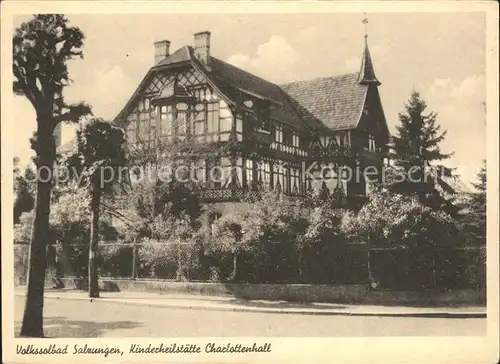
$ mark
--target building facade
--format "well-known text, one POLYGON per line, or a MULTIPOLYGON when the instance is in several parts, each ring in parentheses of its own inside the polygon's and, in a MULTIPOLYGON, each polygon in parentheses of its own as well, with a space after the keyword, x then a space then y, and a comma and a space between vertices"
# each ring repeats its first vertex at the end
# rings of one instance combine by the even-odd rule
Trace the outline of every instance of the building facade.
POLYGON ((175 158, 184 161, 189 160, 191 172, 200 183, 200 195, 204 202, 239 201, 247 192, 265 188, 279 189, 286 195, 303 196, 314 190, 325 197, 335 196, 341 204, 358 205, 370 191, 362 172, 368 166, 381 167, 385 158, 389 133, 378 90, 380 83, 376 77, 366 40, 360 71, 356 73, 277 85, 229 64, 211 55, 210 31, 194 34, 193 45, 185 45, 170 54, 170 42, 166 40, 154 43, 154 64, 114 121, 126 130, 127 140, 135 149, 163 153, 162 144, 192 146, 176 150, 175 158), (215 169, 219 174, 213 179, 215 169))

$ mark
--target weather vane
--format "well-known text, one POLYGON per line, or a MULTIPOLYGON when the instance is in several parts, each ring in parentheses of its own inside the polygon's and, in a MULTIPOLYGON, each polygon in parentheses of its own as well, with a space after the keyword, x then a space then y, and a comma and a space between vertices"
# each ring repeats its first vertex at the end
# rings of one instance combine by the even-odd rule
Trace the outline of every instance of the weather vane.
POLYGON ((364 25, 365 35, 365 39, 367 39, 368 35, 368 19, 366 13, 364 13, 364 17, 362 21, 362 22, 364 25))

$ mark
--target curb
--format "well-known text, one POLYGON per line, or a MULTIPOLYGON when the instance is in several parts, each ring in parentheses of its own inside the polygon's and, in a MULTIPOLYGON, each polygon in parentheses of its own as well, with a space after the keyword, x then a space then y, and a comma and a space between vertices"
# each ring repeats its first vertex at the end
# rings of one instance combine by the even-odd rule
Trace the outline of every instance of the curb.
MULTIPOLYGON (((451 312, 404 312, 400 313, 388 312, 362 312, 348 311, 326 310, 306 311, 294 309, 252 308, 254 307, 227 307, 195 306, 169 303, 155 304, 143 302, 132 301, 124 299, 106 298, 73 297, 53 296, 47 296, 43 299, 71 300, 88 301, 95 303, 113 303, 134 306, 161 308, 197 310, 208 311, 235 312, 281 314, 309 315, 322 316, 354 316, 397 317, 432 318, 487 318, 486 312, 459 312, 455 313, 451 312)), ((16 293, 16 295, 24 295, 21 293, 16 293)))

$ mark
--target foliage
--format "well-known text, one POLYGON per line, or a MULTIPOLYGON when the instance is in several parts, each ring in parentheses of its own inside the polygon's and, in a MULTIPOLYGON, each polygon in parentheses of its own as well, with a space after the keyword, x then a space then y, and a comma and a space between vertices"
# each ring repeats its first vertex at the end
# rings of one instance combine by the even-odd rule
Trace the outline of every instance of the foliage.
POLYGON ((30 165, 26 166, 23 174, 21 174, 19 169, 16 165, 14 177, 14 191, 15 195, 14 206, 14 223, 19 222, 20 215, 25 212, 28 212, 32 210, 34 206, 36 189, 36 174, 31 167, 30 165))
POLYGON ((90 224, 90 214, 89 203, 90 199, 87 191, 80 189, 74 185, 61 195, 58 201, 52 205, 50 219, 51 228, 55 231, 57 240, 64 244, 79 244, 86 245, 88 244, 90 224))
MULTIPOLYGON (((71 245, 81 245, 88 248, 90 221, 89 197, 86 191, 78 188, 74 185, 71 185, 62 192, 60 197, 52 206, 50 214, 50 230, 53 237, 49 240, 50 244, 56 241, 66 246, 71 245)), ((17 243, 25 243, 29 241, 34 218, 34 211, 21 214, 18 224, 14 224, 14 241, 17 243)), ((107 241, 112 240, 115 233, 106 219, 101 219, 100 225, 101 239, 107 241)))
POLYGON ((70 26, 67 18, 61 14, 37 14, 29 21, 24 23, 16 29, 13 39, 13 69, 14 77, 13 90, 16 94, 25 96, 32 104, 38 115, 45 112, 45 108, 49 107, 49 126, 52 131, 60 121, 78 121, 81 116, 90 113, 90 107, 84 103, 74 104, 67 104, 64 99, 63 91, 70 83, 67 61, 76 57, 83 58, 83 42, 84 36, 80 28, 70 26))
POLYGON ((445 246, 454 242, 458 235, 458 227, 455 220, 444 212, 434 211, 420 203, 417 198, 385 192, 379 192, 371 195, 368 203, 356 214, 350 213, 345 215, 342 222, 342 229, 349 238, 377 245, 406 248, 429 246, 445 246))
POLYGON ((292 199, 274 190, 264 190, 256 201, 253 201, 250 211, 243 215, 241 226, 243 232, 242 243, 250 246, 275 242, 290 242, 295 241, 298 236, 303 233, 307 227, 307 221, 302 204, 299 200, 292 199))
POLYGON ((345 240, 341 227, 342 218, 346 212, 342 210, 332 209, 327 203, 313 208, 308 217, 308 227, 303 237, 303 241, 306 246, 318 247, 320 245, 326 242, 337 242, 345 240))
POLYGON ((34 214, 31 210, 30 212, 25 212, 20 215, 19 220, 14 226, 14 243, 26 243, 30 241, 33 222, 34 220, 34 214))
POLYGON ((240 214, 224 214, 214 222, 212 232, 213 240, 217 242, 217 248, 222 252, 233 252, 246 249, 246 246, 240 242, 243 236, 242 231, 242 222, 243 216, 240 214))
POLYGON ((259 198, 248 201, 251 207, 248 212, 241 211, 230 217, 227 213, 214 223, 213 236, 207 252, 210 262, 217 268, 215 274, 223 279, 230 275, 232 264, 229 263, 234 253, 241 257, 238 272, 242 280, 263 282, 274 280, 292 279, 298 272, 293 259, 297 254, 297 242, 304 233, 307 227, 307 220, 304 207, 298 200, 293 200, 276 191, 263 190, 259 198))
POLYGON ((136 184, 129 193, 128 198, 128 202, 135 210, 138 215, 147 223, 151 223, 158 215, 166 216, 171 216, 176 219, 180 219, 187 217, 191 225, 195 226, 198 219, 202 211, 201 203, 197 194, 194 190, 192 186, 172 180, 167 182, 163 182, 159 180, 153 181, 144 180, 136 184))
POLYGON ((117 183, 125 179, 123 167, 126 165, 125 146, 125 138, 123 130, 114 126, 110 123, 98 118, 89 118, 79 123, 76 133, 77 148, 73 153, 67 156, 63 161, 68 170, 74 173, 73 177, 79 183, 81 187, 87 188, 91 193, 96 190, 103 192, 109 192, 112 187, 117 183))

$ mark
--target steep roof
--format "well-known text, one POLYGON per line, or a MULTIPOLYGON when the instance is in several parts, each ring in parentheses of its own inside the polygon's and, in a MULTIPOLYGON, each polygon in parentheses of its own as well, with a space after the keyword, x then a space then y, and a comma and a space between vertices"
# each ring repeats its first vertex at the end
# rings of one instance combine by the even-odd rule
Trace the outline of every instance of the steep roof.
POLYGON ((192 48, 186 45, 177 50, 166 58, 161 61, 153 67, 159 67, 171 64, 188 61, 192 59, 191 55, 192 53, 192 48))
POLYGON ((293 102, 281 87, 275 84, 227 63, 214 57, 211 57, 210 70, 209 74, 216 80, 216 82, 222 84, 221 89, 228 92, 230 97, 237 91, 251 94, 263 97, 272 101, 277 105, 271 110, 271 117, 278 120, 295 126, 300 128, 313 129, 318 128, 318 122, 314 120, 303 120, 300 114, 294 106, 293 102))
POLYGON ((308 120, 311 122, 321 122, 330 129, 335 130, 339 130, 353 128, 358 124, 364 105, 369 86, 360 84, 358 80, 360 73, 354 73, 340 76, 321 78, 304 81, 299 81, 281 85, 281 87, 294 101, 294 103, 300 113, 303 120, 308 120))
POLYGON ((361 67, 358 79, 359 82, 363 84, 368 84, 372 83, 377 85, 377 86, 381 84, 376 77, 368 45, 367 40, 367 36, 365 36, 365 48, 363 54, 361 67))

